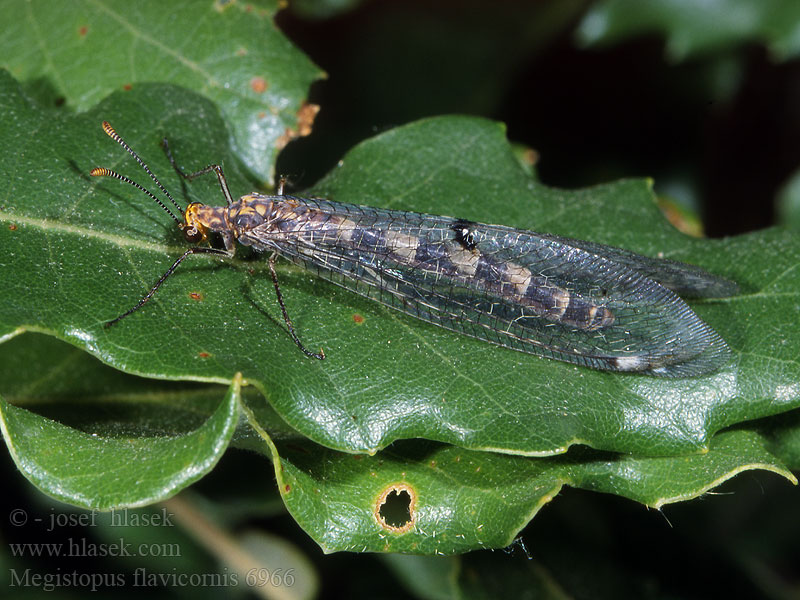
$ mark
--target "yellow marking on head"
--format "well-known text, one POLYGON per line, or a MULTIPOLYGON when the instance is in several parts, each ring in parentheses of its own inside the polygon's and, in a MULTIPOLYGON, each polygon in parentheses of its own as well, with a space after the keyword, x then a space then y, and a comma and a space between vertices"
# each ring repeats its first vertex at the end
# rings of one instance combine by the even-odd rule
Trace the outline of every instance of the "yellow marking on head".
POLYGON ((194 243, 207 240, 208 225, 204 217, 203 212, 204 205, 197 202, 192 202, 187 207, 184 214, 184 223, 182 229, 186 238, 190 241, 194 243))

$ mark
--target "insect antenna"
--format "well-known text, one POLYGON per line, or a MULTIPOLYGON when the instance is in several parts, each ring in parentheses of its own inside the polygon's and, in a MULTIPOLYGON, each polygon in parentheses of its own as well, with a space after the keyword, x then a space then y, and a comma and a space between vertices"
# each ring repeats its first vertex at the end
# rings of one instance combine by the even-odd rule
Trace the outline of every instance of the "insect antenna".
MULTIPOLYGON (((145 163, 138 155, 121 137, 107 121, 103 121, 102 126, 104 132, 127 151, 138 163, 152 179, 182 216, 184 211, 145 163)), ((102 168, 96 168, 89 173, 94 176, 107 176, 114 177, 122 181, 130 184, 146 193, 152 198, 167 212, 178 222, 183 223, 167 207, 164 203, 163 203, 147 190, 126 177, 120 175, 111 170, 102 168)))
POLYGON ((90 172, 91 176, 99 177, 102 176, 115 178, 125 183, 129 184, 148 195, 151 198, 169 214, 179 225, 183 226, 183 221, 174 215, 170 209, 158 198, 148 190, 136 182, 112 170, 101 167, 95 167, 90 172))
MULTIPOLYGON (((109 327, 136 311, 146 304, 164 282, 176 269, 183 260, 193 254, 206 253, 229 256, 227 251, 213 248, 201 247, 194 247, 187 249, 162 276, 141 300, 135 306, 112 320, 105 323, 105 327, 109 327)), ((177 217, 169 207, 151 192, 138 183, 110 169, 102 167, 95 167, 90 172, 91 176, 99 177, 103 176, 115 178, 134 187, 147 195, 153 200, 176 221, 182 230, 185 226, 184 220, 177 217)), ((184 211, 177 203, 149 168, 116 132, 107 121, 103 121, 103 129, 105 133, 125 149, 151 177, 181 215, 184 215, 184 211)))

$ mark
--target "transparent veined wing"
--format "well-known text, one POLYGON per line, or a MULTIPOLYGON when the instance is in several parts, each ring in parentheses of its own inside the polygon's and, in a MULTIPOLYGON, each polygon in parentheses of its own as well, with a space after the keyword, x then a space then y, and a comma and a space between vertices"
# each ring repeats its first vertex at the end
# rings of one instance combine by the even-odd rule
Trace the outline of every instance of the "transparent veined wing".
POLYGON ((278 240, 265 232, 264 245, 268 237, 281 254, 339 285, 438 326, 513 349, 594 368, 675 377, 698 375, 714 371, 729 361, 730 351, 722 338, 702 321, 678 295, 642 272, 654 272, 695 291, 712 289, 726 289, 726 280, 709 275, 697 267, 645 257, 611 247, 505 227, 468 222, 450 218, 342 204, 328 201, 299 199, 335 216, 329 229, 299 230, 278 240))

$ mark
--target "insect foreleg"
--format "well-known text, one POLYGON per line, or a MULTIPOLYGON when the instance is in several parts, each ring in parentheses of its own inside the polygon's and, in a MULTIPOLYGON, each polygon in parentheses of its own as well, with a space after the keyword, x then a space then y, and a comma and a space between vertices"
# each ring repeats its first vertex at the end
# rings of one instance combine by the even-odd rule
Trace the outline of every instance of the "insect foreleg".
POLYGON ((222 192, 226 199, 228 206, 234 203, 224 174, 221 166, 214 164, 209 165, 203 169, 189 174, 185 173, 177 164, 169 148, 168 141, 166 137, 162 139, 162 145, 167 156, 174 170, 183 178, 190 181, 199 176, 212 172, 216 173, 222 192))
POLYGON ((139 309, 152 297, 164 282, 176 269, 181 262, 191 254, 204 253, 216 254, 226 256, 231 256, 232 254, 224 250, 214 248, 202 247, 193 247, 186 250, 161 277, 145 296, 133 307, 124 313, 112 320, 104 324, 106 328, 110 327, 139 309))

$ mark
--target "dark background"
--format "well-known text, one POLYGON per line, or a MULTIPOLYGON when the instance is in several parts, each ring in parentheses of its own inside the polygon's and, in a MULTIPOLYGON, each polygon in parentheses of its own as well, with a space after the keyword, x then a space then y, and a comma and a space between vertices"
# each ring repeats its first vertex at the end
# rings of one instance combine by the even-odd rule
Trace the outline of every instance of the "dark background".
POLYGON ((309 100, 322 106, 311 136, 289 145, 280 158, 277 169, 300 188, 308 186, 334 166, 350 146, 379 132, 427 116, 457 113, 479 115, 506 123, 510 140, 534 148, 541 159, 536 168, 543 183, 571 189, 627 177, 653 177, 656 190, 697 211, 709 236, 731 235, 773 224, 775 194, 800 162, 800 61, 774 62, 764 46, 754 41, 728 46, 677 62, 667 60, 663 36, 645 35, 604 48, 578 48, 575 30, 590 2, 550 1, 388 0, 365 3, 351 12, 321 21, 300 17, 297 11, 283 11, 277 20, 282 31, 328 73, 328 79, 315 84, 309 100))

